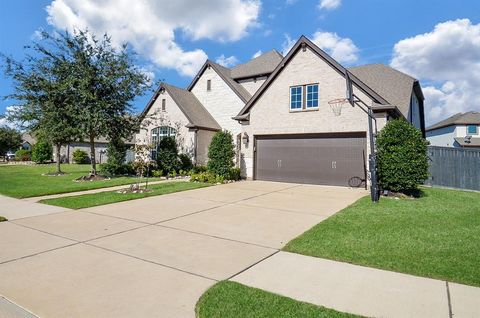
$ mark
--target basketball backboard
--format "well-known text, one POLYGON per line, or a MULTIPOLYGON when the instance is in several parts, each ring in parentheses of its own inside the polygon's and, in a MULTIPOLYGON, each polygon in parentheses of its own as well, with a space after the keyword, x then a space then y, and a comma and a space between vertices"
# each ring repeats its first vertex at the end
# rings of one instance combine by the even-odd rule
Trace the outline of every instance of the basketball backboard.
POLYGON ((348 70, 346 70, 345 78, 346 80, 346 97, 349 102, 353 107, 354 105, 354 98, 352 80, 351 82, 350 74, 348 70))

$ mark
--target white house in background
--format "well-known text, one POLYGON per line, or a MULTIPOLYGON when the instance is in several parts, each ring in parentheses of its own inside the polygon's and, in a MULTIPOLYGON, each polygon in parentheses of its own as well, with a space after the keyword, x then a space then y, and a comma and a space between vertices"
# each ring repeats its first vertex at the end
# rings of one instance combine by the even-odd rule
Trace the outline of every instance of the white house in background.
POLYGON ((426 136, 431 146, 454 147, 480 147, 480 112, 471 111, 464 113, 458 113, 450 117, 431 126, 426 129, 426 136))
POLYGON ((379 131, 391 118, 404 118, 424 133, 423 95, 419 81, 388 66, 378 64, 362 66, 346 69, 303 35, 285 57, 273 50, 245 63, 229 69, 210 61, 206 62, 186 90, 166 84, 161 85, 143 111, 144 127, 136 137, 137 143, 158 143, 163 136, 174 135, 180 140, 182 149, 190 154, 197 164, 204 164, 207 159, 206 153, 214 132, 223 129, 232 132, 237 151, 236 163, 241 169, 243 178, 317 184, 346 185, 353 176, 366 180, 369 145, 368 117, 361 109, 345 104, 339 116, 335 116, 328 102, 332 100, 345 97, 347 70, 352 80, 354 93, 373 109, 379 131), (151 120, 155 117, 161 120, 151 120))

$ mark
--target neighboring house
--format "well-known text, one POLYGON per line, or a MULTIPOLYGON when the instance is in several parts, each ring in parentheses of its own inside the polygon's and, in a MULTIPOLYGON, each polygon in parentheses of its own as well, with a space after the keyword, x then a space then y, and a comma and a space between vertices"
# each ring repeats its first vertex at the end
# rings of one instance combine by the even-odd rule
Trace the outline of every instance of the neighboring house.
MULTIPOLYGON (((156 130, 159 126, 146 119, 160 109, 170 124, 174 122, 187 129, 188 135, 182 127, 181 138, 186 139, 194 159, 201 164, 206 162, 205 150, 213 135, 198 134, 202 129, 212 132, 222 129, 232 132, 237 150, 236 162, 241 169, 243 178, 317 184, 346 185, 351 177, 366 179, 367 158, 369 153, 368 126, 368 117, 360 108, 345 105, 340 116, 335 116, 327 103, 334 99, 345 98, 346 84, 345 78, 347 70, 303 35, 284 58, 275 49, 248 62, 229 69, 210 61, 206 62, 187 89, 174 88, 178 94, 189 96, 189 103, 174 97, 173 86, 163 84, 144 110, 144 128, 137 136, 137 142, 158 142, 156 130), (199 127, 199 118, 190 115, 191 111, 209 122, 208 127, 199 127), (197 137, 188 134, 193 131, 197 137)), ((349 69, 355 95, 373 108, 379 131, 390 118, 404 118, 424 132, 423 94, 418 80, 384 65, 374 64, 349 69)))
MULTIPOLYGON (((79 142, 73 142, 67 145, 62 146, 60 151, 61 155, 60 162, 67 163, 73 163, 73 152, 78 149, 82 150, 90 154, 90 143, 81 141, 79 142)), ((107 153, 108 143, 109 143, 107 139, 103 137, 95 139, 95 149, 96 159, 97 163, 105 163, 108 158, 107 153)), ((22 147, 25 149, 30 149, 36 142, 36 138, 27 133, 22 136, 23 140, 22 147), (29 148, 25 148, 28 143, 29 148)), ((135 145, 134 138, 125 141, 126 146, 131 148, 135 145)), ((127 153, 127 161, 133 160, 133 153, 130 149, 127 153)), ((56 150, 54 145, 53 148, 53 160, 56 161, 56 150)))
POLYGON ((480 112, 471 111, 464 113, 458 113, 427 128, 426 131, 426 136, 431 146, 454 147, 480 147, 480 112))

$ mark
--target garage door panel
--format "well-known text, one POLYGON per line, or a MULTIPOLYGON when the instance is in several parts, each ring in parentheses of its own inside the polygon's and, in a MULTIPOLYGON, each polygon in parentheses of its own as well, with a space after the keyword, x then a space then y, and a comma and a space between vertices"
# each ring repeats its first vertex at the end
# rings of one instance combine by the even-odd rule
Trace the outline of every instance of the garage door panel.
POLYGON ((304 183, 339 185, 348 186, 348 180, 352 177, 356 176, 363 179, 365 175, 364 161, 365 155, 365 136, 338 137, 332 136, 327 137, 323 136, 277 136, 275 137, 259 137, 256 141, 256 179, 262 180, 304 183))

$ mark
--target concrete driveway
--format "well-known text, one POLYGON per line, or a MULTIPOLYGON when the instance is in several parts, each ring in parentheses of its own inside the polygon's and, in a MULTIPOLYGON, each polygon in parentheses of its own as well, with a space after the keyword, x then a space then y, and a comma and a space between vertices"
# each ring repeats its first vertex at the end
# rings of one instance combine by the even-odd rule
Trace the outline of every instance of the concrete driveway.
MULTIPOLYGON (((235 183, 75 211, 67 211, 18 219, 0 224, 0 295, 40 317, 193 317, 195 303, 205 290, 219 280, 228 279, 275 253, 290 240, 321 221, 367 194, 365 190, 256 181, 235 183)), ((5 305, 2 310, 17 313, 19 308, 9 309, 5 305)), ((5 302, 0 301, 0 315, 5 302)))

